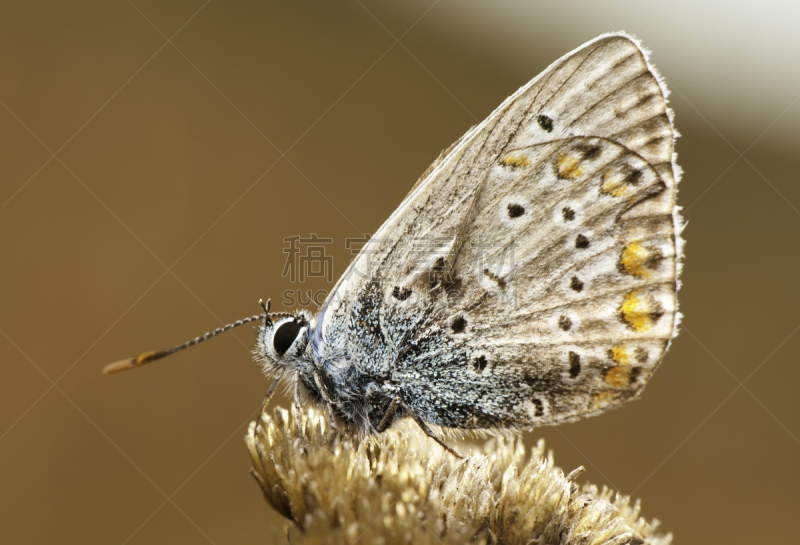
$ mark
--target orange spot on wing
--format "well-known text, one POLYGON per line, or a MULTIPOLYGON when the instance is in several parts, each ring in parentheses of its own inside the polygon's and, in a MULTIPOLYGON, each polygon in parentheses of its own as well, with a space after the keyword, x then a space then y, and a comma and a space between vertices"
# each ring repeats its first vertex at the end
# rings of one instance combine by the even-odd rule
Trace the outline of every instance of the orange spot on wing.
POLYGON ((608 370, 605 377, 605 382, 610 386, 617 388, 623 387, 630 382, 630 369, 625 367, 615 367, 608 370))
POLYGON ((603 177, 603 182, 601 186, 601 193, 609 194, 615 197, 622 197, 627 191, 627 185, 625 184, 623 176, 617 173, 606 173, 603 177))
POLYGON ((630 366, 630 356, 627 349, 624 345, 618 345, 608 350, 609 358, 618 365, 607 370, 605 374, 605 382, 610 386, 617 388, 623 387, 630 382, 631 367, 630 366))
POLYGON ((628 365, 630 362, 630 357, 627 348, 623 345, 620 344, 610 349, 609 352, 610 357, 613 361, 619 365, 628 365))
POLYGON ((614 400, 616 396, 613 392, 604 391, 598 393, 593 396, 594 405, 597 407, 601 407, 609 404, 614 400))
POLYGON ((643 332, 652 328, 657 318, 654 315, 652 305, 645 299, 639 296, 638 291, 632 291, 624 296, 623 302, 620 308, 620 313, 624 322, 637 332, 643 332))
POLYGON ((639 243, 634 242, 628 245, 623 251, 620 260, 620 264, 624 271, 635 276, 642 277, 646 277, 651 274, 645 267, 652 254, 639 243))
POLYGON ((557 171, 558 177, 564 179, 575 179, 579 177, 583 174, 580 168, 580 160, 574 156, 561 153, 558 158, 557 171))
POLYGON ((505 166, 514 167, 514 168, 527 166, 531 164, 530 160, 527 156, 514 154, 507 154, 502 160, 502 162, 505 166))

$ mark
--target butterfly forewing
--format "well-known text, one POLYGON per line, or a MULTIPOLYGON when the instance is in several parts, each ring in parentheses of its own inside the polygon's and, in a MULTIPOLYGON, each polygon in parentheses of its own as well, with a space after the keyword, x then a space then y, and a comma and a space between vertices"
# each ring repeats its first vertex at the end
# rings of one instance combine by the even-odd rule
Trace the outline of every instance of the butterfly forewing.
POLYGON ((355 260, 318 316, 322 345, 345 351, 367 373, 389 377, 408 406, 425 421, 452 428, 531 427, 594 413, 637 395, 659 362, 675 332, 677 279, 680 262, 680 220, 675 206, 677 167, 673 161, 674 134, 663 87, 639 46, 625 35, 598 38, 560 60, 502 104, 486 121, 471 130, 423 178, 355 260))

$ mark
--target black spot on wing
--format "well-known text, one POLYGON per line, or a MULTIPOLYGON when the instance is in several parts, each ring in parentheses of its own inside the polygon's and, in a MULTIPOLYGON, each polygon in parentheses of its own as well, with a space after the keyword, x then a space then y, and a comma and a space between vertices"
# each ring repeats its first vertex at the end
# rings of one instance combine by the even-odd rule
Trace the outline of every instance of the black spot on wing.
POLYGON ((532 401, 535 407, 535 415, 536 417, 540 417, 544 415, 544 407, 543 402, 539 399, 534 397, 532 401))
POLYGON ((625 165, 622 170, 623 179, 623 183, 629 185, 634 186, 639 184, 643 176, 641 170, 635 168, 629 165, 625 165))
POLYGON ((401 288, 398 286, 393 287, 392 296, 398 300, 403 301, 407 300, 412 294, 412 289, 405 287, 401 288))
POLYGON ((550 117, 546 116, 547 115, 540 114, 537 118, 538 125, 547 132, 552 132, 554 126, 553 121, 550 117))
POLYGON ((576 238, 575 243, 575 247, 578 249, 585 249, 589 247, 590 243, 588 239, 585 235, 582 234, 578 234, 576 238))
POLYGON ((521 216, 525 213, 525 208, 518 204, 510 204, 507 206, 509 218, 517 218, 521 216))
POLYGON ((573 291, 577 292, 581 292, 584 286, 584 284, 577 276, 573 276, 571 280, 570 286, 573 291))
POLYGON ((580 143, 576 144, 575 148, 582 156, 583 160, 593 160, 598 158, 601 154, 601 148, 598 144, 589 142, 590 143, 580 143))
POLYGON ((498 276, 487 268, 484 268, 483 273, 491 279, 495 281, 500 288, 503 289, 506 287, 506 282, 503 278, 498 276))
POLYGON ((454 333, 460 333, 464 332, 467 323, 466 319, 462 316, 458 316, 452 321, 451 328, 454 333))
POLYGON ((580 374, 581 370, 580 355, 575 352, 570 351, 568 355, 570 364, 569 373, 571 378, 576 378, 580 374))

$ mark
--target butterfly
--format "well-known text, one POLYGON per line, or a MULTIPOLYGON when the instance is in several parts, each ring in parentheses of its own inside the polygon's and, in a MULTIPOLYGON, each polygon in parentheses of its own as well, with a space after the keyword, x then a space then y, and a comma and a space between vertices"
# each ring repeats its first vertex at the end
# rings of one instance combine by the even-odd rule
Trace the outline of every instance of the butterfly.
POLYGON ((169 350, 148 353, 107 366, 106 373, 134 367, 180 350, 240 324, 260 321, 255 355, 267 375, 274 377, 267 400, 281 380, 292 387, 297 406, 309 401, 325 407, 335 427, 350 428, 364 435, 383 432, 399 419, 412 418, 427 435, 452 451, 432 429, 489 431, 501 429, 528 429, 594 415, 638 396, 660 362, 678 328, 677 296, 682 254, 682 223, 675 195, 681 172, 675 161, 673 115, 666 103, 667 89, 637 40, 623 33, 602 35, 561 58, 502 103, 487 119, 467 132, 429 167, 399 206, 354 259, 316 315, 303 311, 274 313, 262 302, 263 313, 234 323, 169 350))

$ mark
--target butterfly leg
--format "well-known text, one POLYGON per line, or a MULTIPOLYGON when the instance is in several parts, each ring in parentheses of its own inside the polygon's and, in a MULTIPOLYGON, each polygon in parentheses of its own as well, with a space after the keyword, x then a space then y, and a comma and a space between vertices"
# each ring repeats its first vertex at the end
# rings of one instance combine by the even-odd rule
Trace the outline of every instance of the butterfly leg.
POLYGON ((314 368, 314 381, 326 404, 329 414, 331 426, 334 432, 338 432, 338 426, 335 420, 334 405, 320 371, 314 368))
POLYGON ((300 421, 301 408, 300 395, 300 379, 296 377, 295 382, 294 394, 295 418, 296 424, 297 426, 298 438, 303 438, 303 432, 300 421))
POLYGON ((336 419, 334 411, 334 405, 327 388, 327 385, 321 373, 318 369, 314 369, 314 381, 326 404, 328 410, 331 428, 328 447, 333 452, 336 438, 339 436, 339 428, 336 422, 336 419))
POLYGON ((410 408, 407 404, 398 398, 394 398, 399 401, 399 402, 425 434, 428 437, 432 439, 448 452, 460 460, 465 458, 457 452, 434 434, 424 421, 415 413, 410 408))
POLYGON ((275 379, 270 386, 267 391, 265 397, 259 410, 257 414, 256 426, 254 426, 253 431, 253 440, 255 444, 255 436, 257 427, 261 426, 262 419, 262 415, 266 409, 269 402, 276 389, 278 381, 279 380, 275 379))
POLYGON ((274 379, 268 389, 266 393, 260 409, 259 411, 259 415, 264 412, 269 402, 277 387, 278 379, 274 379))
POLYGON ((395 397, 390 404, 385 413, 376 431, 380 433, 388 429, 392 422, 393 417, 396 413, 397 409, 401 402, 401 400, 399 397, 395 397))

